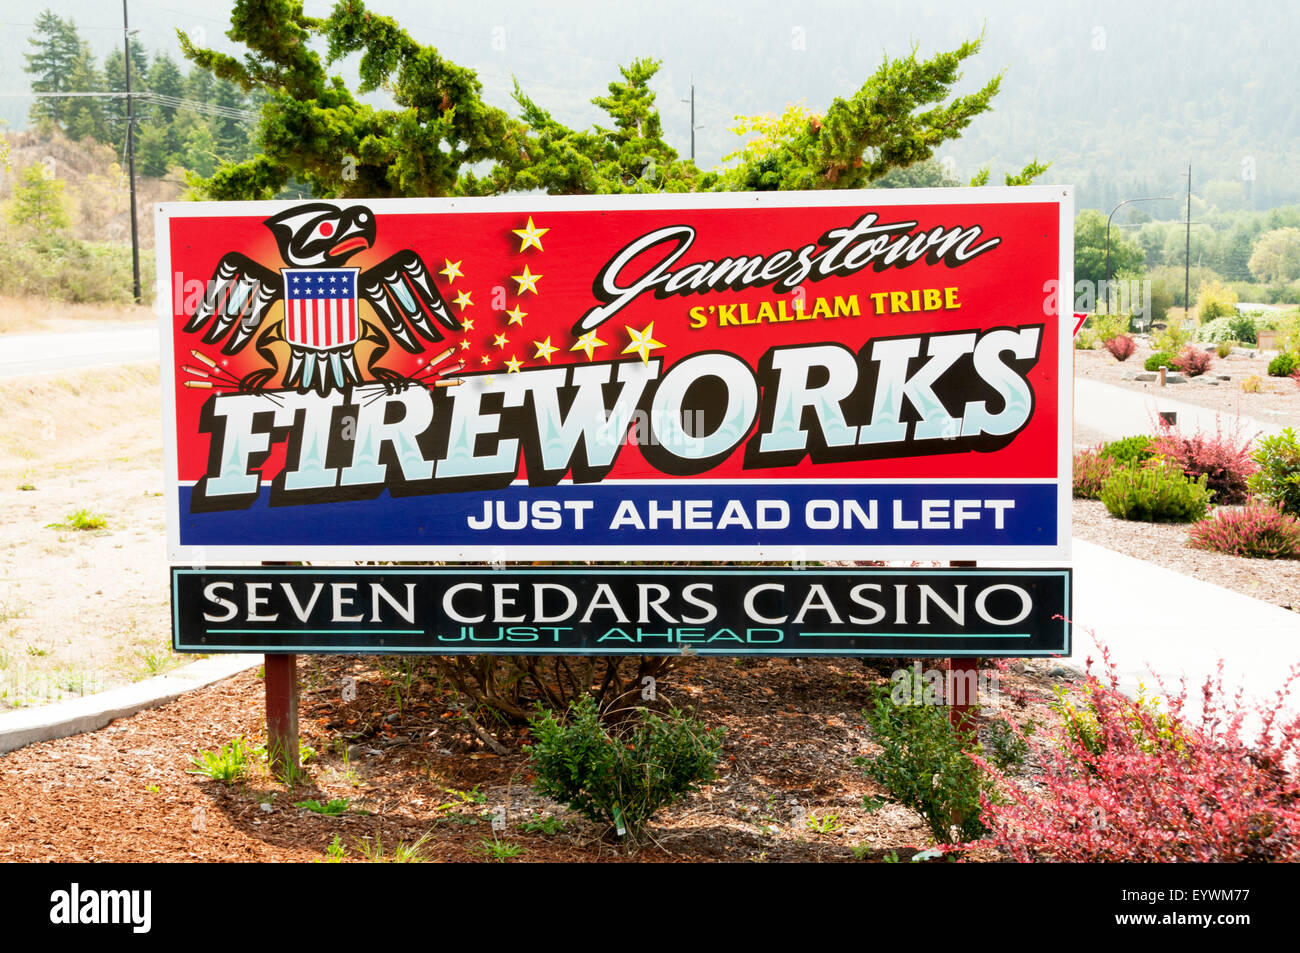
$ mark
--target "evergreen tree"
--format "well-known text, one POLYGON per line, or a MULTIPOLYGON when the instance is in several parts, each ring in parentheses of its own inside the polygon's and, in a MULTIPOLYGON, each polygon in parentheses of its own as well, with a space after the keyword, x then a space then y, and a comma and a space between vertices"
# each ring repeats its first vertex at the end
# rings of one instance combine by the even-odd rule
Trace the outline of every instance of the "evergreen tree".
POLYGON ((15 187, 9 211, 10 220, 15 224, 32 229, 37 235, 44 236, 67 229, 71 223, 65 203, 63 180, 47 176, 43 164, 33 163, 23 171, 19 184, 15 187))
MULTIPOLYGON (((1099 286, 1106 280, 1107 240, 1106 216, 1090 208, 1079 213, 1075 220, 1074 233, 1074 276, 1076 281, 1089 281, 1099 286)), ((1113 279, 1121 273, 1129 274, 1140 273, 1143 268, 1146 256, 1141 246, 1131 240, 1112 224, 1110 232, 1110 274, 1113 279)))
MULTIPOLYGON (((88 137, 100 142, 107 142, 108 136, 104 110, 104 101, 93 97, 79 97, 67 101, 67 112, 65 120, 65 130, 71 139, 79 141, 88 137)), ((105 92, 104 77, 98 68, 88 43, 83 43, 81 52, 68 78, 70 88, 78 91, 95 92, 105 92)))
MULTIPOLYGON (((104 114, 108 134, 113 145, 120 148, 125 142, 127 105, 124 96, 105 100, 104 114)), ((130 41, 131 59, 131 85, 133 94, 141 92, 145 89, 148 73, 148 54, 140 40, 133 36, 130 41)), ((105 87, 109 92, 125 92, 125 57, 122 50, 116 49, 106 57, 104 69, 105 87)), ((133 107, 137 117, 141 115, 143 104, 137 100, 133 107)))
MULTIPOLYGON (((849 99, 835 99, 823 115, 788 130, 771 151, 722 172, 702 172, 665 143, 649 82, 660 64, 642 59, 620 69, 622 80, 610 84, 608 95, 592 100, 613 119, 613 128, 569 129, 515 87, 520 119, 485 103, 476 73, 444 58, 435 48, 417 42, 391 18, 371 14, 360 0, 341 0, 325 19, 305 16, 300 0, 237 0, 227 36, 248 49, 242 58, 195 47, 181 35, 186 58, 250 92, 260 90, 265 96, 252 159, 218 169, 197 191, 211 198, 267 198, 298 178, 319 197, 485 194, 535 188, 554 193, 842 188, 863 186, 895 169, 929 159, 941 144, 960 135, 973 118, 988 109, 1001 81, 999 75, 970 95, 948 98, 964 61, 979 51, 980 39, 926 60, 915 55, 885 62, 849 99), (394 99, 396 109, 378 109, 360 101, 326 65, 359 54, 360 94, 383 88, 394 99), (312 47, 317 39, 328 44, 325 62, 312 47), (481 163, 493 164, 484 175, 472 170, 481 163)), ((1009 179, 1028 181, 1043 168, 1035 163, 1009 179)))
MULTIPOLYGON (((77 91, 72 81, 74 71, 82 57, 84 46, 71 19, 65 20, 47 9, 36 18, 34 35, 27 40, 32 50, 24 55, 26 62, 24 69, 32 77, 30 88, 35 93, 59 93, 77 91)), ((71 112, 72 98, 42 97, 35 100, 30 112, 30 118, 36 123, 48 121, 66 129, 67 118, 71 112)))

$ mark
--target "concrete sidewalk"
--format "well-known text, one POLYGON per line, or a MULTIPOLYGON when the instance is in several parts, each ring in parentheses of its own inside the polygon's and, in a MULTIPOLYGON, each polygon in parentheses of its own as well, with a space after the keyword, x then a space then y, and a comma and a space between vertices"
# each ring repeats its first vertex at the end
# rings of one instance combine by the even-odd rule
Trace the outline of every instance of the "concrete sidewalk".
POLYGON ((1176 412, 1178 428, 1188 433, 1198 431, 1213 433, 1221 425, 1226 436, 1238 427, 1242 436, 1277 435, 1287 426, 1300 427, 1300 420, 1259 421, 1248 417, 1219 415, 1216 411, 1177 399, 1178 389, 1194 385, 1170 385, 1145 393, 1091 380, 1076 378, 1074 384, 1074 421, 1076 428, 1105 435, 1109 439, 1156 432, 1159 412, 1176 412))

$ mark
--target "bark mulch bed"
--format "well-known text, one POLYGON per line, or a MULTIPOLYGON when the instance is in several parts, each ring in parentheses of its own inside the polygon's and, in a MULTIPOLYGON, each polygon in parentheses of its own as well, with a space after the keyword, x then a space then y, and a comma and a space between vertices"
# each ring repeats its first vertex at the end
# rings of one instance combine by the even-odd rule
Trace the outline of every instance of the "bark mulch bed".
MULTIPOLYGON (((584 819, 531 792, 523 727, 504 728, 495 734, 506 754, 495 754, 459 717, 454 698, 439 691, 427 661, 327 656, 300 659, 302 741, 319 753, 307 762, 307 779, 291 789, 272 778, 263 763, 247 779, 228 785, 192 773, 192 757, 241 735, 255 745, 264 741, 263 688, 258 672, 249 672, 87 734, 30 746, 0 757, 0 861, 321 861, 337 837, 350 861, 381 848, 384 857, 428 834, 420 852, 427 860, 483 862, 496 841, 523 848, 514 861, 879 861, 894 851, 903 861, 932 841, 919 815, 894 802, 869 813, 863 797, 885 796, 852 761, 874 750, 861 716, 873 685, 885 681, 892 662, 872 668, 855 661, 688 659, 662 680, 660 700, 693 707, 709 726, 727 729, 718 780, 652 820, 647 846, 629 853, 584 819), (336 818, 292 806, 296 801, 348 798, 350 812, 336 818), (555 833, 525 832, 523 824, 552 817, 555 833), (344 703, 339 693, 345 677, 356 678, 357 699, 344 703), (504 818, 505 830, 493 831, 493 816, 504 818)), ((1068 675, 1042 659, 999 674, 999 691, 982 699, 981 727, 999 719, 1050 724, 1052 689, 1068 675)), ((988 851, 972 860, 998 859, 988 851)))

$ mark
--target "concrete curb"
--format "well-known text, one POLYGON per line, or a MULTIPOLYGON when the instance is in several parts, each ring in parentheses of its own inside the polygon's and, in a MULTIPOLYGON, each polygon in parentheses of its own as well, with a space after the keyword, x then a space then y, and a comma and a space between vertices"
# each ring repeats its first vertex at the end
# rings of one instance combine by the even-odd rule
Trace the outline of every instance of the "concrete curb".
POLYGON ((52 740, 99 729, 116 719, 165 704, 187 692, 219 682, 262 663, 264 656, 249 654, 215 656, 192 663, 170 673, 119 688, 52 704, 0 713, 0 755, 37 742, 52 740))

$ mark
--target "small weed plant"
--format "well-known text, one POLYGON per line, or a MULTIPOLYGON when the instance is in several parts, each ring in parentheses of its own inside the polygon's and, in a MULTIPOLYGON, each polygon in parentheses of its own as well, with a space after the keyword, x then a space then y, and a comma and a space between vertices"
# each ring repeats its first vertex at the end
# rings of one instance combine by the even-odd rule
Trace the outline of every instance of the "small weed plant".
POLYGON ((83 531, 88 531, 104 529, 107 525, 107 518, 101 514, 95 513, 83 507, 70 514, 66 515, 62 521, 48 524, 47 528, 68 529, 83 531))
POLYGON ((250 769, 253 761, 253 751, 241 735, 224 744, 217 752, 204 752, 192 759, 193 769, 188 772, 205 776, 213 780, 230 784, 244 777, 250 769))

